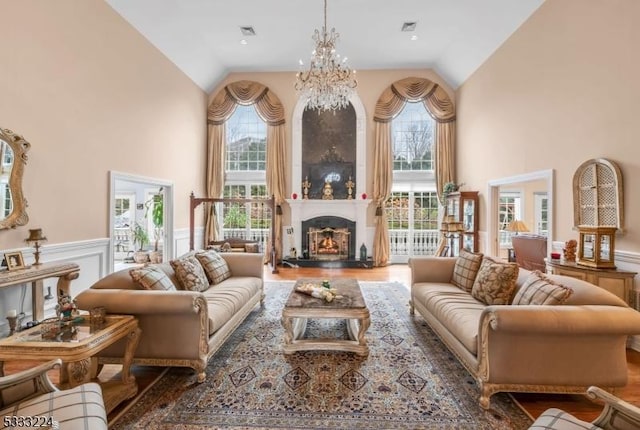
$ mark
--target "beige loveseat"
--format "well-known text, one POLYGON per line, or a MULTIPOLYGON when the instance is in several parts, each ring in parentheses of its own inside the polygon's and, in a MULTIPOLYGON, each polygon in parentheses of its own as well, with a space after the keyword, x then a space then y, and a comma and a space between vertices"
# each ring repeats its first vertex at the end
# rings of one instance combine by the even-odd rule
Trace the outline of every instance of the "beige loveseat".
MULTIPOLYGON (((592 385, 610 388, 624 386, 627 382, 626 341, 628 335, 640 334, 640 314, 616 296, 592 284, 570 277, 549 275, 549 279, 572 289, 572 294, 561 305, 487 305, 477 300, 469 293, 451 283, 457 258, 418 257, 410 259, 411 277, 411 313, 418 312, 477 381, 480 389, 480 406, 488 409, 491 395, 498 392, 530 392, 583 393, 592 385)), ((520 289, 531 272, 520 268, 514 294, 520 289)))
MULTIPOLYGON (((199 382, 204 381, 207 362, 228 337, 248 315, 257 303, 263 304, 263 254, 243 253, 221 253, 231 272, 231 277, 201 292, 180 290, 170 291, 146 290, 133 281, 128 270, 115 272, 98 281, 89 289, 82 291, 76 299, 79 308, 87 310, 99 306, 105 306, 107 314, 129 314, 137 316, 142 333, 133 363, 147 365, 192 367, 197 373, 199 382)), ((121 363, 124 351, 124 342, 118 342, 99 354, 101 363, 121 363)), ((175 272, 168 262, 158 265, 175 285, 179 285, 175 272)))

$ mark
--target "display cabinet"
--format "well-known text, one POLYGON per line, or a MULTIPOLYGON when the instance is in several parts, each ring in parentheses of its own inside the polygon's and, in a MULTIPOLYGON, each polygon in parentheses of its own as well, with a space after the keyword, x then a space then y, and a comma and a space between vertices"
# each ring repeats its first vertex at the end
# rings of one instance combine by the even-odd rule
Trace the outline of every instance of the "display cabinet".
POLYGON ((479 211, 478 202, 478 191, 460 191, 447 194, 446 199, 446 215, 452 216, 454 221, 462 223, 464 230, 459 233, 457 239, 452 244, 452 255, 458 255, 459 250, 463 248, 472 252, 478 252, 478 215, 479 211))

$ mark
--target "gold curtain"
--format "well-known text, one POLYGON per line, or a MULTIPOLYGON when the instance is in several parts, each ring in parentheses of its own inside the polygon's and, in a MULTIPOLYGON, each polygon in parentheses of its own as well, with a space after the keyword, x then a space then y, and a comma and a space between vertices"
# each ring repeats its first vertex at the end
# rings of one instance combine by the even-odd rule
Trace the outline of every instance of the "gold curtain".
MULTIPOLYGON (((206 193, 208 198, 218 198, 222 196, 224 184, 225 158, 225 122, 219 124, 208 124, 208 131, 207 162, 207 174, 206 193)), ((218 240, 219 228, 213 204, 208 203, 204 205, 206 213, 205 236, 207 244, 211 240, 218 240)))
MULTIPOLYGON (((265 86, 256 82, 243 80, 229 84, 215 96, 208 108, 209 138, 209 144, 207 166, 207 189, 208 197, 221 197, 224 184, 224 152, 225 142, 224 125, 233 113, 237 105, 248 105, 255 104, 257 113, 267 124, 267 154, 266 173, 267 191, 270 195, 274 195, 277 206, 284 201, 285 185, 286 153, 284 108, 278 97, 265 86), (210 191, 219 193, 211 196, 210 191), (223 127, 221 131, 216 127, 223 127)), ((274 213, 271 218, 275 222, 276 238, 276 249, 279 256, 281 245, 280 234, 281 218, 274 213)), ((215 221, 211 221, 212 213, 209 209, 207 213, 207 224, 206 236, 207 240, 214 240, 210 228, 215 221)))
POLYGON ((435 173, 437 192, 440 199, 444 183, 455 180, 455 109, 453 103, 444 89, 432 81, 422 78, 410 77, 395 82, 383 91, 377 102, 374 115, 376 126, 374 153, 374 200, 377 206, 376 226, 374 240, 374 265, 379 266, 387 264, 390 253, 388 228, 384 208, 384 203, 390 195, 392 183, 392 164, 393 154, 391 130, 391 121, 400 113, 406 102, 413 102, 422 101, 429 113, 436 122, 435 139, 435 173))

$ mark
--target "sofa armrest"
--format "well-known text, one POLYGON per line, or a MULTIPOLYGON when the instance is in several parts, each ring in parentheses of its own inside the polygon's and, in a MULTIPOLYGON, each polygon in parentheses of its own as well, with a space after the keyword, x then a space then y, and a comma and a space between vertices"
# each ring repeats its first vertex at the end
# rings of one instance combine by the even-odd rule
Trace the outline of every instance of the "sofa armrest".
POLYGON ((561 305, 507 305, 505 306, 487 306, 483 312, 480 323, 482 328, 484 318, 488 318, 490 328, 494 331, 527 334, 550 334, 557 335, 564 334, 570 336, 576 334, 603 335, 609 334, 626 335, 640 334, 640 313, 629 308, 604 305, 587 305, 583 306, 561 305))
POLYGON ((448 283, 452 278, 455 264, 457 257, 426 257, 413 257, 409 259, 409 266, 411 270, 411 285, 422 282, 448 283))
POLYGON ((255 277, 263 279, 264 263, 264 256, 260 253, 220 253, 227 263, 231 272, 232 276, 247 277, 255 277))
POLYGON ((202 293, 182 290, 176 291, 142 290, 96 289, 87 289, 78 294, 75 300, 80 309, 89 310, 95 307, 101 306, 106 308, 107 313, 140 315, 149 314, 196 314, 202 311, 207 313, 207 308, 197 304, 198 299, 206 302, 202 293))

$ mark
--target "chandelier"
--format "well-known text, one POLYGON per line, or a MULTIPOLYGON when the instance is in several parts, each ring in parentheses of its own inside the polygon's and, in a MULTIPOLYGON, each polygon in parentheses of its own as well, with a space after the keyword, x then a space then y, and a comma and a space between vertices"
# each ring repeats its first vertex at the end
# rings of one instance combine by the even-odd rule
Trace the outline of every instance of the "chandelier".
MULTIPOLYGON (((328 34, 327 27, 327 0, 324 0, 324 25, 321 32, 316 29, 314 33, 313 38, 316 46, 311 56, 310 68, 305 71, 299 71, 296 75, 295 89, 307 100, 306 108, 321 111, 341 109, 349 106, 349 98, 357 84, 355 77, 356 72, 351 70, 347 64, 347 57, 340 58, 335 49, 339 36, 334 27, 328 34)), ((303 66, 302 59, 299 66, 303 66)))

